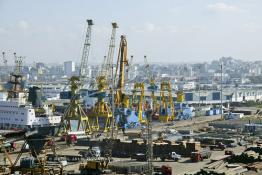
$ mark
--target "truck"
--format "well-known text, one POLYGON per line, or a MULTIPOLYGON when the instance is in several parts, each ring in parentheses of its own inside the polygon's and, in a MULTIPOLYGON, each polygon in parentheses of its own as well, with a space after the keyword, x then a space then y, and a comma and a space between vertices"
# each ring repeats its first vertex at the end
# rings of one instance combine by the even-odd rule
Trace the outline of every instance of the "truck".
POLYGON ((226 146, 221 142, 217 143, 219 144, 211 145, 209 146, 210 150, 223 150, 221 151, 225 150, 226 146))
POLYGON ((153 174, 156 175, 172 175, 172 167, 171 167, 168 165, 163 165, 160 167, 161 166, 156 166, 155 165, 153 174))
POLYGON ((86 150, 81 150, 77 153, 80 155, 84 158, 94 158, 96 159, 100 157, 101 156, 101 152, 99 147, 93 147, 91 148, 90 148, 86 150))
POLYGON ((111 170, 107 169, 108 167, 109 160, 107 159, 102 159, 100 160, 92 160, 88 161, 85 163, 81 163, 79 166, 80 174, 91 174, 95 175, 100 174, 108 174, 112 173, 111 170))
POLYGON ((171 160, 177 161, 181 159, 181 155, 180 155, 175 152, 170 152, 172 153, 164 154, 159 155, 160 159, 162 160, 160 161, 165 161, 166 159, 171 160))
POLYGON ((192 162, 196 162, 203 161, 205 159, 209 159, 211 156, 212 152, 208 149, 202 149, 201 151, 191 152, 191 160, 192 162))

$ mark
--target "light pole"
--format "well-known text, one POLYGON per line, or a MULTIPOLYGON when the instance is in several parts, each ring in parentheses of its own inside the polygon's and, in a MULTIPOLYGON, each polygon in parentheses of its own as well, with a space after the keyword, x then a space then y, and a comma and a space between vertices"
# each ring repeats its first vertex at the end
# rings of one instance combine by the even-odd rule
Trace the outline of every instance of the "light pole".
POLYGON ((198 91, 199 95, 198 93, 199 97, 199 103, 198 101, 199 111, 200 109, 200 100, 201 102, 200 95, 201 95, 200 92, 201 88, 200 87, 200 77, 201 67, 199 64, 199 68, 198 79, 198 91))
POLYGON ((115 108, 114 97, 114 89, 115 91, 114 82, 115 84, 114 79, 114 65, 113 63, 111 68, 112 70, 111 75, 112 73, 112 87, 111 85, 112 93, 112 113, 111 128, 111 139, 114 139, 114 126, 115 126, 114 124, 115 120, 114 116, 115 112, 115 108))
POLYGON ((221 96, 220 97, 221 101, 221 105, 220 103, 221 107, 220 105, 221 109, 221 121, 223 118, 223 86, 222 88, 223 80, 223 64, 221 61, 221 94, 220 92, 221 96))

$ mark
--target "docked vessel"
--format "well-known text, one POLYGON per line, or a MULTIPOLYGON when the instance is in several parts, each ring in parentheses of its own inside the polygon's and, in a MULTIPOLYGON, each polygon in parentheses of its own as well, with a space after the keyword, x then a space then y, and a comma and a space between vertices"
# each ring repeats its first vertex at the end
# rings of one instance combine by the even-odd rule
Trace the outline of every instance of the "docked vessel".
MULTIPOLYGON (((28 101, 28 92, 23 89, 21 85, 22 83, 22 75, 17 73, 11 73, 9 83, 12 85, 7 94, 7 98, 0 101, 0 129, 24 130, 32 131, 33 130, 37 130, 39 134, 48 135, 52 135, 55 133, 55 129, 57 128, 61 121, 61 116, 54 113, 51 107, 47 105, 43 105, 38 102, 34 104, 28 101)), ((34 96, 34 100, 37 100, 37 96, 34 96)))

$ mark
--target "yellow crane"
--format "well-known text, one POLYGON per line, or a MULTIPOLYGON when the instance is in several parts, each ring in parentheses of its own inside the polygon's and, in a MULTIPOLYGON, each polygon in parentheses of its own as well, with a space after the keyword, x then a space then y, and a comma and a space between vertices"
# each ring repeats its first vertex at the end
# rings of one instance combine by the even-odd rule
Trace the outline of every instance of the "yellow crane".
POLYGON ((175 119, 175 114, 174 101, 173 101, 171 85, 169 81, 163 81, 161 84, 161 90, 160 94, 161 98, 160 105, 160 109, 159 120, 162 122, 167 122, 175 119), (169 108, 171 113, 169 114, 168 112, 169 108))
POLYGON ((177 102, 180 103, 184 102, 184 97, 185 99, 183 90, 180 90, 176 92, 177 98, 177 102))
POLYGON ((119 47, 118 58, 116 67, 115 80, 117 75, 118 76, 118 80, 116 88, 115 103, 116 107, 119 108, 128 108, 129 106, 129 97, 125 94, 123 92, 125 84, 125 66, 129 65, 128 64, 127 53, 127 44, 126 37, 123 35, 121 35, 120 45, 119 47))
POLYGON ((157 99, 155 95, 155 90, 156 92, 158 88, 155 82, 155 79, 154 79, 152 71, 149 64, 146 56, 144 56, 144 60, 145 68, 148 80, 149 80, 149 87, 147 88, 150 92, 151 91, 152 107, 152 109, 154 112, 157 111, 157 99))
POLYGON ((103 124, 103 132, 107 132, 110 131, 111 127, 110 123, 111 123, 113 114, 112 116, 112 111, 108 103, 106 101, 105 103, 106 90, 108 89, 108 85, 106 80, 104 76, 99 76, 98 78, 97 76, 98 90, 98 91, 94 93, 94 95, 90 97, 97 97, 98 99, 98 100, 94 106, 90 115, 91 125, 92 130, 98 132, 96 131, 101 131, 102 126, 101 128, 100 124, 103 124), (102 120, 104 121, 99 121, 102 120))
POLYGON ((110 75, 110 71, 113 65, 113 61, 115 45, 115 40, 116 28, 118 28, 117 23, 113 22, 112 25, 112 30, 109 47, 108 56, 104 58, 104 63, 103 61, 101 72, 100 70, 100 75, 96 78, 97 88, 98 88, 96 92, 94 93, 92 97, 96 97, 98 100, 92 110, 92 114, 90 115, 91 119, 91 126, 93 131, 99 131, 103 130, 103 132, 107 132, 110 131, 111 127, 112 117, 113 116, 112 111, 108 103, 106 101, 105 103, 106 92, 109 88, 109 83, 111 79, 112 75, 110 75), (102 128, 100 125, 101 123, 103 126, 102 128))
POLYGON ((144 123, 147 121, 143 119, 143 114, 144 108, 143 110, 143 105, 145 105, 144 87, 144 83, 140 83, 136 82, 134 85, 133 95, 133 99, 132 104, 137 108, 138 118, 138 119, 140 123, 144 123))
POLYGON ((92 131, 90 126, 89 119, 85 112, 81 106, 78 93, 79 88, 78 88, 80 85, 80 78, 77 76, 73 76, 70 78, 71 88, 71 96, 70 103, 66 109, 62 118, 62 124, 59 130, 59 133, 67 133, 73 131, 72 125, 72 121, 76 121, 77 123, 76 131, 85 131, 85 133, 91 133, 91 131, 92 131))

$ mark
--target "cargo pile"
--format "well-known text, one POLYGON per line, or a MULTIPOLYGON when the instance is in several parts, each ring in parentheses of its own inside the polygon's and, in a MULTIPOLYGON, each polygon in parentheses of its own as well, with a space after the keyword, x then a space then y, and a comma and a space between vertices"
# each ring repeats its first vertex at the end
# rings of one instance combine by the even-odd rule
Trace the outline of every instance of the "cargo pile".
POLYGON ((244 152, 240 155, 236 155, 232 156, 232 158, 227 161, 230 163, 245 163, 245 164, 257 162, 261 161, 261 157, 258 152, 257 154, 255 151, 249 150, 244 152))

